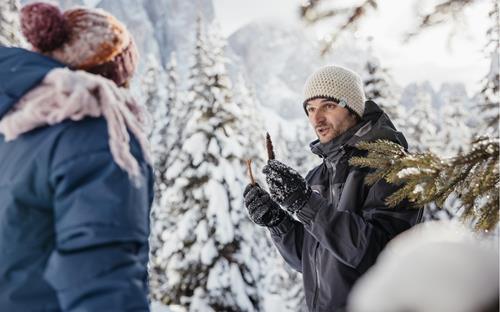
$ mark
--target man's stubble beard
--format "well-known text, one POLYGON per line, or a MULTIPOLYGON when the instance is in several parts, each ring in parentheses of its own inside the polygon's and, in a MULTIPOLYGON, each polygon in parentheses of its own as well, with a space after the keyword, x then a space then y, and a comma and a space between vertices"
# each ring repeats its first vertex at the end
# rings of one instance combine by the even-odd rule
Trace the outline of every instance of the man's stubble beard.
POLYGON ((324 127, 326 126, 330 128, 328 138, 325 140, 323 142, 318 130, 315 129, 316 134, 321 143, 327 143, 333 140, 339 136, 350 128, 347 124, 343 124, 337 125, 330 123, 323 123, 321 124, 316 126, 316 128, 324 127))

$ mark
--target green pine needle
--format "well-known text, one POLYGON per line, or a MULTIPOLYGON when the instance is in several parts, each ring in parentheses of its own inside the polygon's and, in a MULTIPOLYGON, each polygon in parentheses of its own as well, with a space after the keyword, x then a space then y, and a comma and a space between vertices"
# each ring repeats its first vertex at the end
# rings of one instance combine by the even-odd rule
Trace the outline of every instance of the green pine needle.
POLYGON ((366 157, 352 157, 349 162, 353 166, 373 169, 365 178, 365 184, 372 185, 383 179, 389 183, 402 186, 387 198, 386 202, 389 207, 395 207, 405 199, 409 200, 413 207, 418 208, 430 203, 434 203, 439 207, 443 207, 444 203, 452 194, 460 199, 462 206, 462 218, 464 222, 472 220, 476 230, 490 230, 497 226, 499 219, 499 181, 500 177, 498 164, 499 148, 499 140, 483 137, 472 142, 472 150, 467 153, 458 155, 450 159, 442 159, 431 153, 409 153, 401 146, 393 142, 382 140, 371 142, 361 142, 356 145, 358 149, 368 151, 366 157))

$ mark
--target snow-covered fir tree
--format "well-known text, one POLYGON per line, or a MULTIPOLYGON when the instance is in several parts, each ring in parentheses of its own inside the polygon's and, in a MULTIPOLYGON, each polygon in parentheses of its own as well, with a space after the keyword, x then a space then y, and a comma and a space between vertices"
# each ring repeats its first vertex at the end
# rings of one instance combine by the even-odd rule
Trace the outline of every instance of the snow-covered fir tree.
POLYGON ((500 5, 498 1, 492 1, 492 8, 489 13, 490 21, 490 26, 487 32, 488 41, 486 46, 485 51, 490 58, 490 67, 489 71, 483 79, 482 84, 482 88, 477 96, 480 121, 479 135, 489 135, 495 137, 499 136, 500 94, 500 5))
MULTIPOLYGON (((172 52, 166 69, 167 79, 167 83, 166 88, 167 92, 168 112, 169 118, 165 124, 166 130, 166 135, 168 139, 166 142, 166 154, 163 172, 164 175, 172 163, 176 160, 179 155, 184 137, 185 124, 188 118, 189 108, 185 100, 185 91, 181 89, 177 64, 177 57, 175 52, 172 52)), ((167 181, 166 183, 168 186, 171 181, 167 181)))
POLYGON ((436 113, 432 106, 432 100, 431 95, 422 88, 418 88, 414 100, 414 106, 408 110, 408 113, 405 119, 406 121, 405 128, 409 145, 411 151, 427 151, 438 152, 440 146, 437 135, 438 131, 436 116, 436 113))
POLYGON ((399 104, 398 97, 396 93, 394 82, 387 69, 382 67, 378 58, 371 56, 366 62, 363 74, 364 87, 366 98, 375 102, 386 112, 398 129, 403 124, 402 115, 402 108, 399 104))
POLYGON ((20 9, 20 5, 18 0, 2 0, 0 3, 0 46, 20 46, 22 42, 22 38, 20 30, 19 13, 20 9))
POLYGON ((149 132, 149 137, 152 149, 156 179, 156 184, 157 188, 164 183, 163 178, 165 167, 165 158, 167 154, 167 135, 166 137, 167 128, 170 117, 170 111, 171 103, 167 95, 167 86, 166 75, 162 67, 156 59, 150 54, 147 59, 147 67, 141 81, 142 90, 144 95, 144 103, 150 115, 151 120, 149 132))
POLYGON ((267 243, 262 231, 249 221, 243 206, 242 189, 248 182, 245 172, 245 150, 241 143, 247 135, 239 129, 241 110, 232 98, 231 85, 226 70, 222 39, 214 32, 206 33, 199 19, 196 44, 188 89, 189 116, 185 124, 184 140, 181 149, 181 154, 167 170, 167 179, 172 179, 172 183, 162 197, 161 205, 167 208, 173 224, 162 234, 166 239, 154 262, 166 273, 167 281, 161 286, 162 292, 154 294, 154 299, 185 311, 259 311, 260 307, 257 285, 262 271, 258 261, 259 255, 267 250, 267 243))
POLYGON ((467 122, 470 114, 468 110, 468 99, 463 97, 459 94, 454 94, 451 90, 442 95, 443 101, 443 105, 441 108, 441 115, 440 130, 438 136, 441 143, 441 147, 438 154, 443 157, 451 157, 469 150, 472 137, 472 131, 467 122))
POLYGON ((173 53, 165 71, 153 56, 148 57, 148 66, 143 77, 142 83, 146 106, 151 114, 152 124, 150 131, 150 139, 154 161, 155 179, 155 198, 152 209, 151 218, 150 253, 149 280, 152 298, 156 298, 164 292, 163 286, 167 283, 167 276, 164 269, 157 261, 159 252, 168 238, 164 234, 172 223, 167 206, 162 205, 162 197, 170 182, 166 176, 166 172, 172 160, 178 149, 174 150, 173 146, 183 139, 173 134, 181 130, 172 131, 172 126, 181 118, 186 116, 174 115, 179 105, 178 95, 179 91, 175 57, 173 53))
MULTIPOLYGON (((446 83, 441 86, 439 93, 440 103, 439 118, 436 118, 440 127, 437 133, 437 141, 435 146, 429 146, 432 151, 444 159, 450 158, 469 151, 472 137, 470 106, 470 102, 464 87, 460 84, 452 84, 446 83)), ((461 205, 456 193, 451 193, 439 208, 435 203, 427 203, 424 215, 424 220, 448 220, 457 218, 461 205)), ((418 151, 422 152, 426 150, 423 148, 418 151)))
MULTIPOLYGON (((264 166, 266 161, 265 157, 266 153, 265 146, 265 127, 260 105, 254 91, 248 84, 245 78, 240 73, 234 85, 233 99, 240 109, 242 114, 239 119, 240 123, 239 127, 245 135, 241 144, 245 150, 245 154, 249 160, 252 160, 253 166, 260 169, 264 166)), ((257 178, 260 174, 260 170, 254 170, 253 173, 257 178)))
POLYGON ((166 178, 165 175, 170 165, 178 155, 183 138, 183 131, 187 116, 188 107, 184 103, 183 98, 184 92, 180 89, 180 85, 175 52, 172 52, 170 59, 165 70, 153 56, 148 57, 148 66, 143 77, 142 82, 143 92, 145 96, 145 104, 151 115, 151 119, 150 140, 152 147, 156 177, 157 195, 159 195, 165 190, 169 183, 166 178))
MULTIPOLYGON (((267 252, 259 254, 255 260, 259 262, 263 271, 258 283, 263 311, 274 311, 278 309, 283 312, 292 312, 305 311, 305 299, 301 275, 290 268, 278 253, 271 240, 267 239, 267 252)), ((266 129, 262 112, 262 107, 259 103, 252 88, 248 86, 246 80, 240 75, 237 80, 234 90, 234 98, 236 103, 241 106, 242 111, 241 120, 241 131, 247 135, 242 145, 246 150, 245 154, 252 159, 254 174, 263 187, 265 187, 265 181, 260 171, 266 161, 265 136, 262 129, 266 129)), ((313 154, 309 151, 308 144, 311 138, 307 131, 303 132, 297 129, 298 135, 291 135, 292 139, 282 135, 284 131, 280 130, 278 135, 273 137, 279 157, 304 174, 313 167, 313 163, 307 160, 313 154)), ((299 123, 301 127, 305 123, 299 123)), ((294 125, 288 125, 293 129, 294 125)))
POLYGON ((308 312, 306 305, 302 280, 302 275, 294 270, 284 262, 283 258, 280 256, 271 258, 272 269, 264 278, 266 289, 266 296, 264 299, 264 311, 269 312, 279 311, 282 312, 308 312))

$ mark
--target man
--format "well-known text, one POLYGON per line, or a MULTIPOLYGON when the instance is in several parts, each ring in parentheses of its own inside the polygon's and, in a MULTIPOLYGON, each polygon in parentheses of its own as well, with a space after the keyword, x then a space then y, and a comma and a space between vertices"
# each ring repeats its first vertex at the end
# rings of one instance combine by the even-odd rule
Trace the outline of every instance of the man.
POLYGON ((255 223, 269 228, 272 238, 280 253, 291 267, 302 273, 307 306, 310 311, 343 311, 351 287, 356 281, 375 261, 377 256, 390 239, 417 223, 421 216, 421 210, 409 209, 405 202, 394 208, 388 208, 384 201, 387 196, 397 190, 397 186, 380 181, 371 186, 365 184, 364 179, 370 169, 351 167, 348 162, 350 157, 364 154, 354 146, 359 142, 380 139, 390 140, 408 148, 404 136, 396 130, 386 114, 372 101, 365 102, 361 79, 354 72, 338 66, 327 66, 312 74, 305 83, 303 104, 310 123, 319 139, 311 143, 311 151, 323 159, 322 164, 311 170, 304 180, 295 170, 276 160, 270 160, 263 170, 270 191, 270 195, 259 186, 248 185, 244 193, 245 203, 250 217, 255 223))
POLYGON ((22 31, 37 52, 16 48, 0 48, 0 310, 12 312, 39 311, 149 311, 147 279, 149 216, 153 195, 153 175, 145 145, 146 134, 140 116, 141 109, 123 87, 132 77, 138 59, 134 43, 125 27, 105 11, 80 8, 61 13, 57 7, 47 3, 35 3, 25 6, 21 13, 22 31), (90 74, 77 69, 85 69, 99 75, 90 74))

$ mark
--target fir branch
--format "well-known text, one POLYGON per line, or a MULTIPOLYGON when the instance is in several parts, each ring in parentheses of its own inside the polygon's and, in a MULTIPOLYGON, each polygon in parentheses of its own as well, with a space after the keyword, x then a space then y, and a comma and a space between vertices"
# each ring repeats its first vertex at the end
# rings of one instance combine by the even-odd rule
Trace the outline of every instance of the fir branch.
POLYGON ((405 184, 398 190, 392 194, 387 197, 385 201, 388 206, 388 207, 393 208, 395 207, 404 200, 408 198, 410 202, 416 202, 419 195, 418 194, 418 193, 414 191, 416 190, 418 185, 419 185, 418 182, 414 181, 409 181, 409 182, 405 184))
POLYGON ((421 207, 425 205, 434 203, 439 208, 443 208, 445 201, 455 193, 462 205, 461 218, 465 221, 473 221, 476 230, 490 230, 498 224, 499 218, 499 205, 498 200, 500 177, 498 166, 499 150, 499 140, 486 137, 476 139, 472 143, 473 149, 467 153, 458 155, 450 159, 442 159, 431 153, 409 153, 393 142, 386 141, 364 142, 358 143, 357 148, 368 151, 367 156, 363 157, 354 157, 349 160, 350 165, 374 169, 365 178, 365 184, 372 185, 382 179, 389 183, 401 186, 398 190, 386 198, 386 204, 390 207, 395 207, 407 198, 414 207, 421 207))
POLYGON ((499 220, 499 211, 498 207, 499 197, 499 193, 496 191, 492 191, 487 197, 487 203, 481 207, 478 213, 479 217, 475 225, 476 230, 488 229, 492 229, 498 224, 499 220))

